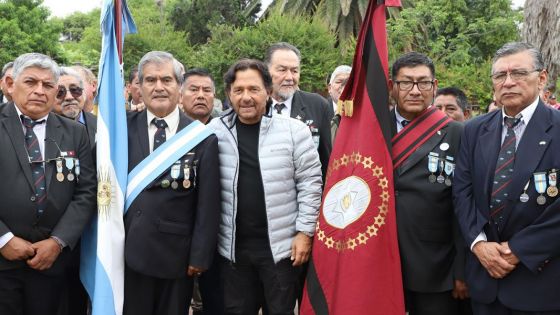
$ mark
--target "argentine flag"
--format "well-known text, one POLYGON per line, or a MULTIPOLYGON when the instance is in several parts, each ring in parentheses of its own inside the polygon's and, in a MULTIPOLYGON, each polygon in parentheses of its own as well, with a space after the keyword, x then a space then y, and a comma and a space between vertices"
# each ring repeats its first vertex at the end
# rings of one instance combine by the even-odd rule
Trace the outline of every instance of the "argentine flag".
POLYGON ((122 69, 122 50, 125 33, 136 33, 136 27, 126 4, 126 0, 104 0, 101 15, 102 51, 99 66, 98 109, 97 131, 96 142, 98 190, 97 194, 98 210, 91 223, 86 229, 82 237, 80 276, 92 302, 92 315, 121 315, 123 308, 124 284, 124 244, 125 236, 123 219, 128 167, 127 136, 127 129, 124 97, 123 93, 124 83, 122 69))

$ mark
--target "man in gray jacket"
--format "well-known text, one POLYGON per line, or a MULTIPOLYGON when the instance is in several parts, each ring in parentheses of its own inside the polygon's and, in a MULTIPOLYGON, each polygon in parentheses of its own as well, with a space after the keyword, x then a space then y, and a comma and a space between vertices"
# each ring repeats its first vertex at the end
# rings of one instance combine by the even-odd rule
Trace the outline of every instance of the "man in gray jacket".
POLYGON ((270 114, 270 95, 272 88, 272 80, 265 64, 260 61, 244 59, 234 64, 224 76, 227 95, 233 108, 225 113, 221 118, 212 120, 209 126, 214 130, 219 140, 219 150, 222 192, 222 210, 218 246, 219 252, 222 257, 222 278, 224 282, 225 305, 227 314, 257 314, 260 307, 266 303, 270 315, 281 314, 292 314, 297 296, 297 281, 301 264, 307 261, 310 255, 312 237, 314 232, 321 200, 321 165, 309 128, 301 122, 285 116, 270 114))

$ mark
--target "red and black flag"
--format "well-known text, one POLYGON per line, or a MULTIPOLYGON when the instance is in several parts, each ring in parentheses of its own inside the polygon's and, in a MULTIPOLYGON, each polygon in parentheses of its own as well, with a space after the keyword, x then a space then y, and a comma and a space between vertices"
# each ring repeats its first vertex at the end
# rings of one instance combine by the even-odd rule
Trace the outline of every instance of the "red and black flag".
POLYGON ((325 192, 316 231, 311 261, 309 267, 303 301, 300 311, 302 315, 315 314, 359 314, 405 314, 397 235, 391 150, 391 123, 388 105, 388 58, 386 34, 386 6, 400 6, 400 0, 372 0, 369 5, 358 39, 352 73, 339 101, 342 106, 342 118, 331 156, 326 178, 325 192))

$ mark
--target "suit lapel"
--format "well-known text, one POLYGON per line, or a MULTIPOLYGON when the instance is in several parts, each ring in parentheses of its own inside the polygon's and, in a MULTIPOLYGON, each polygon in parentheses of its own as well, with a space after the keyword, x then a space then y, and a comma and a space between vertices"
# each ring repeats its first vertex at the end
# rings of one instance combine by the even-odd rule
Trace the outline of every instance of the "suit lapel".
POLYGON ((298 91, 297 90, 294 94, 292 101, 292 107, 290 113, 290 117, 295 118, 305 123, 306 119, 305 110, 304 112, 305 106, 305 105, 298 91))
POLYGON ((7 131, 6 133, 9 137, 13 146, 14 151, 16 154, 22 170, 31 188, 35 190, 33 183, 30 164, 29 163, 29 157, 25 149, 24 136, 23 129, 20 118, 18 117, 17 112, 13 103, 8 104, 4 105, 4 114, 2 118, 2 123, 7 131))
POLYGON ((478 183, 483 185, 485 194, 487 195, 487 202, 490 202, 491 189, 494 178, 494 173, 495 167, 501 146, 501 132, 502 134, 501 122, 502 116, 500 111, 497 111, 494 116, 487 120, 479 137, 477 140, 475 158, 480 158, 483 162, 476 165, 482 168, 481 171, 484 176, 482 177, 477 177, 477 181, 480 180, 484 181, 478 183))
POLYGON ((141 149, 142 153, 142 157, 140 161, 146 157, 150 154, 147 121, 147 110, 144 110, 139 116, 137 120, 137 138, 139 142, 139 146, 141 149))
POLYGON ((184 128, 189 125, 189 120, 185 114, 182 114, 184 113, 180 111, 179 114, 179 121, 177 131, 177 133, 184 128))
MULTIPOLYGON (((44 147, 45 148, 45 152, 44 156, 46 160, 52 159, 60 156, 59 146, 61 150, 65 150, 62 143, 63 137, 63 133, 59 119, 61 119, 54 114, 50 113, 47 121, 45 137, 46 139, 44 147)), ((45 174, 47 189, 47 191, 49 187, 52 179, 53 168, 56 166, 55 163, 47 162, 49 163, 45 163, 45 174)))
MULTIPOLYGON (((401 175, 410 169, 415 165, 421 161, 428 155, 430 151, 433 151, 434 147, 436 147, 438 143, 440 143, 445 136, 447 131, 446 126, 436 133, 408 157, 406 161, 397 169, 397 174, 401 175)), ((426 163, 426 170, 428 166, 426 163)))

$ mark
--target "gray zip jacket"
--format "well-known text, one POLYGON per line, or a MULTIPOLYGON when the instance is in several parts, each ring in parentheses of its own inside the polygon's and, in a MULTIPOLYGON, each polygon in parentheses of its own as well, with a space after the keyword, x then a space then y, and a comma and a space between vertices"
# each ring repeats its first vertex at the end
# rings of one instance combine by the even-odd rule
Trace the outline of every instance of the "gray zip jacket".
MULTIPOLYGON (((303 123, 295 119, 269 113, 262 117, 259 138, 259 160, 264 190, 270 246, 275 263, 291 256, 291 247, 294 237, 299 231, 309 234, 314 234, 321 201, 322 188, 321 165, 309 128, 303 123)), ((224 113, 222 117, 212 120, 208 126, 215 132, 219 141, 219 150, 222 206, 218 240, 218 252, 231 261, 235 262, 235 245, 237 205, 237 189, 239 169, 239 156, 235 123, 237 115, 231 110, 224 113)))

